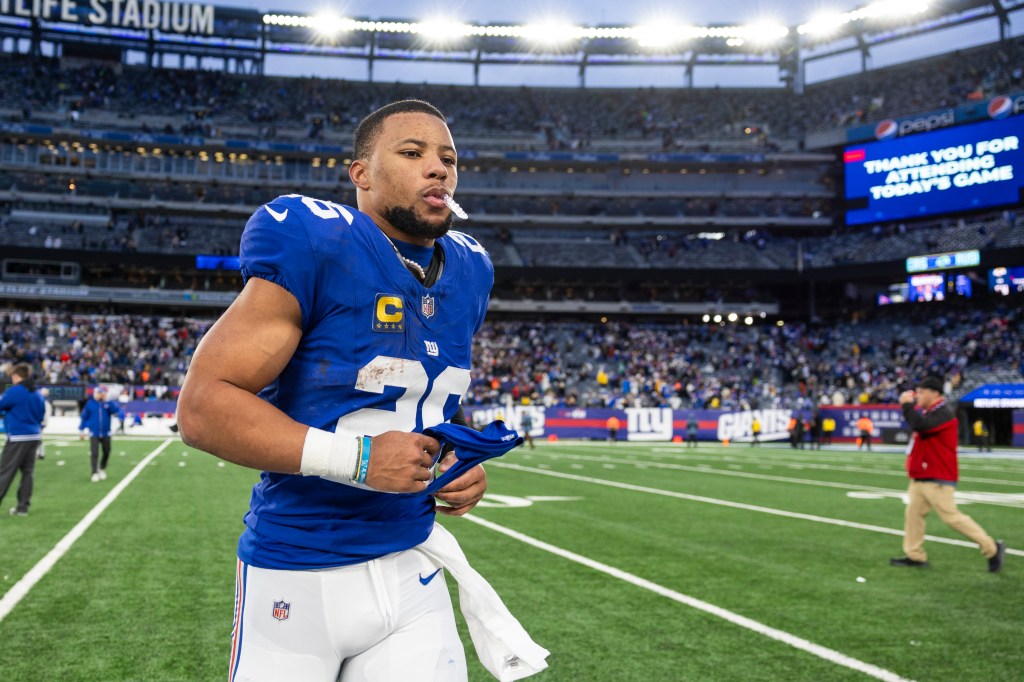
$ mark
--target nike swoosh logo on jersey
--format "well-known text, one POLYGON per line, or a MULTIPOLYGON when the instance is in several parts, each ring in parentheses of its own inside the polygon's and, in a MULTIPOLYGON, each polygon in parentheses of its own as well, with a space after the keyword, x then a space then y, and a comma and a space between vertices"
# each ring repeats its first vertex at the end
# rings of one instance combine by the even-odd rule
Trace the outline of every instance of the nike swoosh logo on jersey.
POLYGON ((283 222, 286 218, 288 213, 288 209, 286 209, 282 212, 278 212, 274 210, 267 205, 265 207, 268 213, 278 222, 283 222))
POLYGON ((424 586, 430 583, 433 579, 433 578, 443 569, 439 568, 425 578, 419 573, 419 580, 424 586))

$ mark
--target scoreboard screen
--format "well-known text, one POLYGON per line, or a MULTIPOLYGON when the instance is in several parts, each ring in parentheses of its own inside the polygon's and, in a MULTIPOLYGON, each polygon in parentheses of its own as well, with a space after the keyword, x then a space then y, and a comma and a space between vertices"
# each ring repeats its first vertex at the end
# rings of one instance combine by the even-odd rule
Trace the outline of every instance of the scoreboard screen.
POLYGON ((992 292, 996 294, 1007 296, 1013 294, 1017 294, 1024 293, 1024 267, 1020 266, 1016 267, 1000 267, 994 268, 989 271, 989 285, 992 292))
POLYGON ((1005 118, 847 147, 843 153, 846 208, 846 224, 851 225, 926 217, 1022 203, 1024 184, 1024 114, 1005 118))
POLYGON ((913 302, 925 302, 946 300, 946 279, 944 274, 933 273, 931 274, 911 275, 908 279, 908 301, 913 302))

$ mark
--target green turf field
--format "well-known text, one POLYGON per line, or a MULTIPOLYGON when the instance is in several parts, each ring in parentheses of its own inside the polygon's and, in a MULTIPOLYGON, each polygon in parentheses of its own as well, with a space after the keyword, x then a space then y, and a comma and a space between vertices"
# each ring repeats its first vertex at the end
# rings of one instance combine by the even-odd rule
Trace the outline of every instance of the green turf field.
MULTIPOLYGON (((473 512, 475 520, 445 519, 476 568, 487 577, 537 642, 550 649, 549 667, 537 680, 856 680, 861 679, 1024 680, 1024 458, 961 458, 961 509, 1011 548, 1002 574, 989 574, 979 552, 930 516, 929 569, 892 568, 887 559, 900 554, 904 486, 901 454, 714 445, 689 450, 666 444, 542 444, 532 451, 520 449, 488 465, 491 497, 473 512)), ((36 492, 29 517, 9 517, 15 490, 5 496, 0 525, 0 648, 1 680, 222 680, 226 674, 234 592, 235 546, 255 472, 228 465, 173 441, 116 439, 107 482, 90 483, 85 442, 51 440, 36 473, 36 492), (165 445, 8 613, 16 585, 140 463, 165 445)), ((464 631, 471 681, 492 679, 479 664, 464 631)))

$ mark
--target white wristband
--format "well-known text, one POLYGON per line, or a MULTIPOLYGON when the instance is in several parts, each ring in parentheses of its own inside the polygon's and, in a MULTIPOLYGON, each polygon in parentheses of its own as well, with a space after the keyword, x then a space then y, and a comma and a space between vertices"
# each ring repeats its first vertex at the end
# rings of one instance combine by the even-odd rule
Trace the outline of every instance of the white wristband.
POLYGON ((347 485, 356 485, 353 480, 359 463, 360 442, 361 437, 343 433, 334 433, 314 428, 309 428, 305 438, 299 472, 304 476, 316 476, 347 485))

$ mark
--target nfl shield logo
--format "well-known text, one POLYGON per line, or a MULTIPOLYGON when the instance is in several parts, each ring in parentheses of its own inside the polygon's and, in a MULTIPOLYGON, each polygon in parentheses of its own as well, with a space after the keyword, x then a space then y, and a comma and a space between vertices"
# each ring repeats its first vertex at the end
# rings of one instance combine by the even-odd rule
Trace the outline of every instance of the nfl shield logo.
POLYGON ((421 310, 424 317, 429 318, 434 314, 435 310, 434 298, 428 295, 422 297, 421 306, 421 310))
POLYGON ((290 608, 290 604, 283 601, 273 601, 273 610, 272 614, 274 619, 281 621, 288 620, 290 608))

